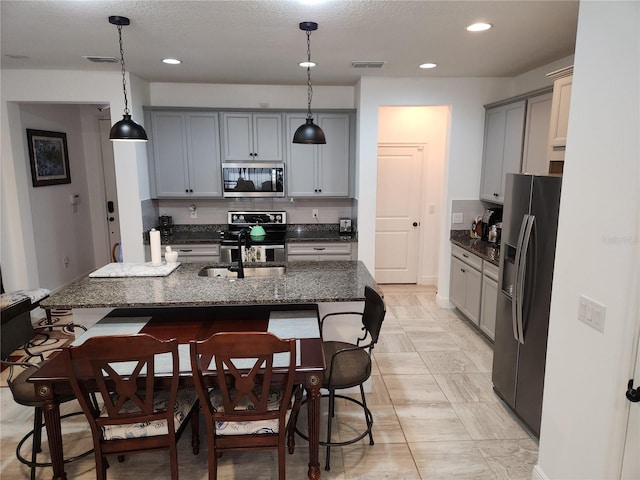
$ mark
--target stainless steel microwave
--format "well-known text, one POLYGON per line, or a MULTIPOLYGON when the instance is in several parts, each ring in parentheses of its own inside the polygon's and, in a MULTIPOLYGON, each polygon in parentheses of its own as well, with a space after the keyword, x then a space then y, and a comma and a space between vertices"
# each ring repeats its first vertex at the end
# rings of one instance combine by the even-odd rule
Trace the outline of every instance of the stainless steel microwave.
POLYGON ((222 163, 223 197, 285 197, 284 182, 284 163, 250 163, 240 162, 228 163, 222 163))

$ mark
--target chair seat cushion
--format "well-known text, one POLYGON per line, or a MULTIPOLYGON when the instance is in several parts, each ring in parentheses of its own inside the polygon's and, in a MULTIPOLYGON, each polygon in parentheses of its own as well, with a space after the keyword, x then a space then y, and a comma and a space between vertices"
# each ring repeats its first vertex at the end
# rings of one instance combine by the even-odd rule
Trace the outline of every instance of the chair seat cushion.
MULTIPOLYGON (((279 431, 279 419, 274 419, 254 421, 230 422, 216 421, 216 435, 240 435, 263 434, 277 434, 279 431)), ((268 411, 275 411, 279 410, 282 400, 282 391, 278 390, 272 390, 269 394, 267 405, 268 411)), ((209 391, 212 406, 216 412, 224 412, 224 408, 222 396, 218 387, 209 391)), ((250 410, 254 408, 253 403, 245 396, 241 400, 235 410, 250 410)), ((290 410, 288 410, 286 420, 288 421, 290 410)))
MULTIPOLYGON (((166 420, 156 420, 151 422, 117 425, 112 425, 104 426, 102 430, 103 440, 109 440, 146 437, 164 435, 168 434, 168 425, 166 420)), ((176 432, 187 417, 197 399, 197 394, 192 390, 184 389, 178 391, 176 401, 174 413, 174 423, 176 432)), ((168 401, 168 392, 162 391, 156 394, 154 400, 154 408, 156 411, 166 409, 168 401)), ((122 411, 132 413, 138 411, 137 407, 133 402, 127 401, 124 405, 122 411)))
POLYGON ((28 297, 18 292, 10 292, 8 293, 4 293, 0 294, 0 307, 3 312, 20 303, 28 300, 28 297))
POLYGON ((24 290, 19 290, 13 293, 21 294, 29 298, 32 304, 34 304, 46 298, 50 295, 50 290, 43 288, 36 289, 24 290))
POLYGON ((368 352, 362 349, 340 353, 333 360, 334 365, 330 365, 334 354, 344 349, 354 348, 356 346, 350 343, 335 341, 324 341, 323 346, 327 367, 323 384, 323 388, 334 389, 341 389, 353 387, 361 384, 369 378, 371 370, 370 359, 368 352))

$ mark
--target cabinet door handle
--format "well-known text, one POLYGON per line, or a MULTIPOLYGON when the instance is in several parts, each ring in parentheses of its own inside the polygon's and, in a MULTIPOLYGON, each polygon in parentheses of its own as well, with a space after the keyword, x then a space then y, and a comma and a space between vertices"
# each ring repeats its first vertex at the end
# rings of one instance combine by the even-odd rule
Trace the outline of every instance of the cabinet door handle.
POLYGON ((466 254, 461 255, 465 258, 469 258, 470 257, 466 254))
POLYGON ((326 249, 325 247, 314 247, 313 249, 318 251, 322 251, 326 249))
POLYGON ((459 270, 463 273, 466 273, 466 270, 462 268, 459 270))

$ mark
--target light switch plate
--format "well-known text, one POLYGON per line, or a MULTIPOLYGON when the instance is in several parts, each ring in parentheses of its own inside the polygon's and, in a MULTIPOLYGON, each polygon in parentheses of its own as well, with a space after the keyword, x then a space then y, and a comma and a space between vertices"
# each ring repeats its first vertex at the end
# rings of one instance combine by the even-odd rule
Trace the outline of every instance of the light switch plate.
POLYGON ((453 213, 452 216, 452 222, 453 224, 457 224, 464 223, 464 214, 460 212, 456 213, 453 213))
POLYGON ((606 306, 603 305, 583 295, 580 295, 578 309, 578 320, 579 320, 604 334, 604 329, 606 310, 606 306))

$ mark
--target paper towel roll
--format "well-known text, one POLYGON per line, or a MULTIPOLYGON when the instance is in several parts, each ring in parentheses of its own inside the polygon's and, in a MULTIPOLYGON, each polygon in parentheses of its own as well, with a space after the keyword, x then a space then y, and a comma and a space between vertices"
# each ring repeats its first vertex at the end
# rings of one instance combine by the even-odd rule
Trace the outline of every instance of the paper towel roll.
POLYGON ((151 263, 154 266, 158 266, 162 264, 161 247, 160 232, 154 229, 151 229, 150 234, 151 263))

